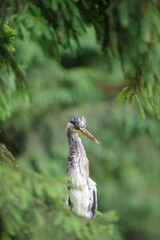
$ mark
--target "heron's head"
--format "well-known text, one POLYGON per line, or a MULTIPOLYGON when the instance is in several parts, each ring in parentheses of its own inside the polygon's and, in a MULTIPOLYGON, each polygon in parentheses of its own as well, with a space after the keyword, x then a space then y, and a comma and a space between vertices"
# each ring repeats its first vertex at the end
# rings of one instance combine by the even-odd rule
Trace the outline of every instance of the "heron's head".
POLYGON ((76 134, 82 134, 86 136, 92 140, 96 143, 99 143, 93 135, 86 130, 86 121, 84 117, 82 115, 82 118, 80 118, 76 115, 77 116, 72 117, 70 121, 68 122, 67 129, 66 127, 67 132, 72 132, 76 134))

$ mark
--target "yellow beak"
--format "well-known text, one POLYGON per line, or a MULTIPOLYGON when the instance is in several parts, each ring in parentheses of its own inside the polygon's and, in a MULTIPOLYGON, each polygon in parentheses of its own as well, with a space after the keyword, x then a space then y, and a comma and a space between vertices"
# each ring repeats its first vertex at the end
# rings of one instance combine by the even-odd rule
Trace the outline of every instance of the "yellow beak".
POLYGON ((84 128, 80 128, 81 133, 88 137, 90 139, 94 141, 94 142, 99 144, 99 143, 95 137, 91 134, 84 128))

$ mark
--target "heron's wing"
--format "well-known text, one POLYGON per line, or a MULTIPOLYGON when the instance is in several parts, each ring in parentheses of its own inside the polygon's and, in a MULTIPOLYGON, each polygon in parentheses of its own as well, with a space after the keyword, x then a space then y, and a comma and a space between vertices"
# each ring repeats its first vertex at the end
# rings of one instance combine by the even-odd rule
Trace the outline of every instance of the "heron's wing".
POLYGON ((90 217, 94 217, 92 218, 96 217, 97 213, 97 191, 96 184, 90 177, 88 180, 89 197, 89 206, 88 210, 90 214, 90 217))
POLYGON ((69 196, 67 196, 67 198, 65 202, 65 204, 71 207, 72 209, 72 204, 71 200, 69 196))

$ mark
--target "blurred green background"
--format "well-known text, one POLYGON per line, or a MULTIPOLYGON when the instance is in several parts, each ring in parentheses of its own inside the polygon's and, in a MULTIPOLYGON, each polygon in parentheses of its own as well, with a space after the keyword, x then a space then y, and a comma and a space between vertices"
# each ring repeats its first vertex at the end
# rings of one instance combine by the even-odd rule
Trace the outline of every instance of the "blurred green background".
MULTIPOLYGON (((83 34, 80 39, 81 50, 78 49, 74 43, 72 43, 73 54, 66 50, 61 50, 61 60, 58 61, 54 56, 46 56, 37 40, 24 33, 25 39, 17 41, 15 55, 21 67, 26 73, 26 78, 30 86, 32 100, 26 93, 22 96, 16 93, 12 96, 11 104, 8 107, 12 115, 5 121, 0 122, 2 131, 0 135, 0 141, 4 143, 14 156, 18 166, 25 170, 38 173, 47 178, 53 178, 65 175, 66 160, 68 152, 68 144, 66 136, 65 129, 71 115, 76 113, 87 118, 87 129, 97 138, 100 143, 99 145, 94 143, 82 136, 82 140, 87 153, 90 165, 90 174, 92 179, 97 182, 98 194, 98 211, 105 212, 111 210, 116 211, 119 218, 117 224, 121 237, 119 235, 114 239, 135 240, 158 240, 160 235, 159 225, 160 223, 160 190, 159 186, 160 176, 160 163, 159 159, 160 151, 160 128, 159 121, 149 114, 147 119, 143 120, 134 104, 130 105, 124 106, 116 101, 116 96, 124 86, 123 74, 119 63, 115 61, 112 70, 107 66, 99 45, 97 44, 94 29, 88 28, 86 33, 83 34)), ((12 82, 12 75, 9 75, 8 81, 12 82)))

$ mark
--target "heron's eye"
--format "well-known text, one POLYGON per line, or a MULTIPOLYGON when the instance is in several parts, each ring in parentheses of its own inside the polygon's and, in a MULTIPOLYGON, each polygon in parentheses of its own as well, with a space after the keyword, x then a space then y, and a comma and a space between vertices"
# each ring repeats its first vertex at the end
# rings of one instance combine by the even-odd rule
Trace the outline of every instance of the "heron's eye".
POLYGON ((70 124, 71 122, 74 126, 75 125, 74 121, 70 121, 70 124))
POLYGON ((74 128, 79 129, 79 126, 77 125, 74 126, 76 127, 74 128))

